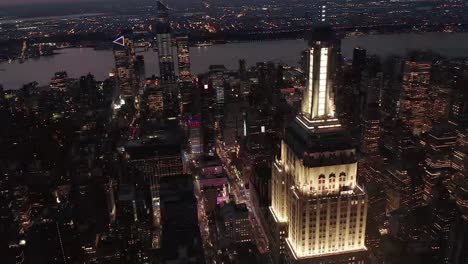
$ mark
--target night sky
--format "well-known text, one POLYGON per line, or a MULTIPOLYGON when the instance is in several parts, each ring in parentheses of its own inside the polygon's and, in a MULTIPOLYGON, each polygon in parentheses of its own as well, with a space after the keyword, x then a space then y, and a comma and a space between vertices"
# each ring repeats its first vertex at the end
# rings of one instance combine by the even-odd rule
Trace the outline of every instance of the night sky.
POLYGON ((103 1, 101 0, 0 0, 0 5, 10 5, 29 4, 48 3, 73 3, 82 2, 103 1))

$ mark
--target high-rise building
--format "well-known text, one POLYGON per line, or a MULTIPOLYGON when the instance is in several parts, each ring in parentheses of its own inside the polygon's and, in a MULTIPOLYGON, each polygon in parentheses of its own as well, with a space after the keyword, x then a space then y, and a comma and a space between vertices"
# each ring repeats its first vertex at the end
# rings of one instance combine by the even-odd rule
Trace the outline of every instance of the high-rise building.
POLYGON ((160 258, 162 263, 205 263, 205 258, 203 250, 203 246, 198 219, 198 214, 197 199, 194 193, 193 179, 191 175, 175 175, 172 177, 168 177, 161 179, 161 195, 162 235, 162 241, 160 253, 160 258))
POLYGON ((465 217, 460 217, 452 228, 449 236, 448 257, 449 263, 458 264, 463 264, 468 262, 468 219, 465 215, 465 217))
POLYGON ((177 50, 178 61, 179 79, 183 81, 191 81, 191 76, 190 61, 190 57, 188 41, 188 36, 183 36, 185 37, 178 37, 176 38, 177 50))
POLYGON ((249 242, 253 240, 252 233, 252 228, 249 217, 249 212, 247 208, 246 204, 227 204, 220 208, 220 213, 222 221, 222 228, 224 232, 224 236, 223 237, 233 243, 238 243, 249 242))
POLYGON ((380 118, 380 113, 379 108, 375 103, 367 108, 367 110, 363 118, 363 123, 361 139, 361 150, 366 154, 368 158, 375 157, 378 155, 379 149, 379 141, 382 134, 382 130, 380 118))
MULTIPOLYGON (((347 132, 341 125, 335 114, 335 104, 334 85, 336 61, 339 43, 330 27, 317 27, 312 32, 307 53, 308 60, 307 79, 301 110, 292 123, 286 130, 286 134, 281 144, 281 154, 273 164, 272 181, 272 205, 270 209, 274 224, 272 228, 272 251, 282 254, 289 263, 365 263, 368 248, 364 245, 367 213, 367 194, 357 183, 357 161, 355 149, 347 132)), ((277 261, 281 260, 281 256, 273 258, 277 261)))
POLYGON ((50 83, 50 88, 53 90, 61 91, 65 91, 67 88, 67 84, 69 83, 69 79, 67 73, 68 72, 63 71, 61 72, 57 72, 51 80, 50 83))
POLYGON ((179 106, 179 110, 183 117, 184 121, 187 120, 189 114, 195 114, 193 103, 194 92, 195 86, 193 82, 193 78, 190 67, 190 57, 188 41, 188 36, 176 38, 177 51, 178 61, 178 69, 179 75, 178 88, 179 106))
POLYGON ((386 211, 388 214, 401 208, 407 208, 413 205, 412 201, 413 195, 412 182, 411 178, 408 174, 408 170, 401 164, 395 164, 387 169, 385 173, 386 177, 386 198, 387 202, 386 211))
POLYGON ((194 92, 195 86, 193 82, 189 81, 182 81, 178 83, 179 97, 179 109, 180 113, 186 117, 191 114, 195 114, 194 104, 193 106, 194 96, 194 92))
POLYGON ((173 83, 176 81, 174 65, 174 61, 172 49, 172 37, 170 23, 168 17, 168 13, 169 9, 165 4, 160 1, 157 2, 158 14, 158 18, 156 26, 156 34, 158 53, 161 82, 166 83, 173 83))
POLYGON ((211 85, 215 91, 215 112, 214 110, 215 118, 215 130, 217 135, 221 134, 221 129, 224 125, 223 126, 224 120, 224 111, 226 99, 227 75, 227 70, 224 65, 210 65, 209 70, 210 70, 208 78, 211 85))
POLYGON ((78 100, 82 106, 87 107, 92 107, 97 105, 99 99, 98 94, 99 89, 98 88, 98 84, 93 75, 89 74, 85 76, 82 76, 79 80, 79 91, 78 100))
POLYGON ((448 259, 450 244, 450 231, 457 227, 456 221, 460 216, 459 210, 454 200, 450 199, 449 193, 441 182, 434 187, 435 198, 430 206, 432 218, 430 227, 431 247, 434 252, 436 263, 454 263, 449 261, 448 259))
POLYGON ((425 136, 423 140, 426 150, 425 169, 425 173, 423 177, 424 184, 423 199, 427 204, 431 203, 434 197, 434 187, 437 183, 450 177, 452 173, 452 155, 457 140, 457 136, 454 125, 450 123, 437 123, 425 136))
POLYGON ((239 72, 241 79, 245 80, 247 76, 247 72, 246 63, 245 59, 240 59, 239 62, 239 72))
POLYGON ((454 200, 461 213, 461 215, 454 224, 449 235, 448 248, 449 248, 447 258, 448 256, 449 263, 459 264, 468 263, 468 178, 468 131, 466 125, 466 98, 464 88, 460 86, 460 91, 462 94, 452 107, 452 118, 458 123, 456 130, 458 139, 453 153, 452 162, 452 168, 454 169, 454 173, 446 183, 448 189, 452 200, 454 200))
POLYGON ((229 92, 227 96, 226 102, 223 108, 224 112, 221 122, 221 137, 223 148, 229 151, 233 151, 237 148, 239 143, 239 139, 243 132, 243 111, 247 106, 248 102, 237 100, 236 96, 232 96, 232 89, 227 89, 229 92))
POLYGON ((400 117, 405 125, 407 125, 411 130, 413 134, 418 135, 429 130, 431 126, 429 118, 427 117, 429 102, 429 89, 431 73, 431 63, 424 62, 406 61, 404 68, 401 99, 400 100, 400 117))
POLYGON ((160 248, 161 214, 160 187, 159 180, 165 177, 170 177, 182 174, 184 171, 184 166, 182 160, 181 134, 177 127, 173 126, 151 127, 151 133, 146 138, 128 143, 125 147, 126 154, 132 166, 142 173, 144 178, 149 186, 151 198, 153 216, 152 217, 154 230, 153 235, 153 248, 160 248))
POLYGON ((272 115, 267 107, 259 107, 254 108, 254 106, 244 113, 243 128, 245 151, 246 163, 250 163, 255 164, 263 162, 271 163, 274 155, 274 147, 275 131, 273 125, 272 115))
POLYGON ((278 85, 283 83, 278 80, 278 76, 279 77, 283 75, 283 69, 279 70, 276 64, 272 62, 265 63, 257 63, 258 78, 260 91, 259 89, 258 93, 262 96, 262 100, 268 100, 269 103, 273 104, 277 103, 277 96, 279 92, 278 85))
POLYGON ((188 142, 190 150, 190 153, 193 159, 195 159, 201 154, 203 150, 201 134, 201 125, 200 116, 198 115, 193 115, 189 117, 187 122, 188 126, 188 142))
POLYGON ((408 130, 410 129, 398 122, 391 131, 384 135, 382 142, 383 147, 381 152, 382 158, 385 164, 382 170, 382 178, 385 188, 385 192, 387 201, 386 212, 389 213, 398 209, 404 208, 401 210, 412 209, 421 205, 423 194, 423 186, 421 178, 423 171, 421 165, 424 161, 424 154, 420 145, 420 140, 408 130))
POLYGON ((449 112, 450 104, 451 91, 450 87, 440 85, 434 86, 436 85, 432 86, 430 92, 429 99, 431 103, 431 110, 428 112, 427 116, 432 123, 434 123, 443 120, 447 120, 449 112))
POLYGON ((137 71, 137 59, 134 47, 132 41, 128 39, 124 39, 124 47, 114 45, 115 73, 120 95, 125 98, 126 97, 132 97, 136 95, 138 91, 139 87, 139 81, 138 79, 139 75, 137 71))
POLYGON ((202 190, 204 203, 204 208, 206 213, 209 214, 213 213, 218 205, 224 204, 228 198, 228 186, 227 177, 223 168, 221 160, 216 156, 204 156, 201 160, 201 166, 199 180, 200 189, 202 190))
POLYGON ((162 87, 160 86, 159 79, 154 78, 150 78, 146 80, 145 85, 145 92, 147 104, 148 109, 150 116, 162 116, 162 115, 164 111, 164 95, 162 87))
POLYGON ((353 57, 352 64, 353 72, 358 74, 362 72, 365 68, 367 59, 367 51, 364 49, 359 47, 355 47, 353 51, 353 57))
POLYGON ((393 124, 396 119, 399 110, 400 104, 399 105, 400 98, 402 77, 403 63, 401 58, 397 57, 389 58, 388 66, 390 70, 389 75, 389 82, 383 87, 382 91, 381 104, 382 120, 389 121, 383 124, 387 129, 391 129, 391 125, 393 124))
POLYGON ((199 81, 198 86, 200 102, 201 124, 201 133, 203 149, 203 153, 207 155, 214 155, 215 151, 215 143, 216 135, 215 124, 215 120, 216 92, 212 85, 207 80, 206 76, 200 75, 198 79, 199 81))
POLYGON ((250 189, 250 196, 254 210, 260 210, 268 207, 271 203, 271 192, 270 194, 271 186, 271 174, 272 170, 271 169, 270 164, 263 163, 255 166, 251 177, 249 182, 250 184, 249 191, 250 189))
POLYGON ((450 109, 449 113, 450 118, 458 122, 465 122, 468 118, 468 79, 457 80, 454 84, 454 91, 452 94, 450 109))
POLYGON ((343 90, 347 93, 345 97, 341 96, 341 101, 344 101, 345 107, 341 107, 339 111, 346 119, 351 128, 355 128, 362 133, 363 127, 362 121, 366 119, 369 111, 373 111, 374 106, 376 103, 380 108, 382 92, 384 83, 384 76, 382 72, 380 72, 380 65, 378 59, 373 57, 365 58, 365 50, 355 49, 350 81, 350 88, 343 90))

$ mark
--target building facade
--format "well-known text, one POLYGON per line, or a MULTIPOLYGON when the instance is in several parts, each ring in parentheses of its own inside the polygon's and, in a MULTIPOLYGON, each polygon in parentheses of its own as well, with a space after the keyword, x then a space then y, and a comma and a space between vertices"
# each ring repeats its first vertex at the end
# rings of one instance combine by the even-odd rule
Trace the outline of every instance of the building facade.
POLYGON ((429 100, 429 89, 432 63, 422 62, 406 61, 404 68, 402 87, 402 92, 400 102, 400 117, 405 125, 407 125, 411 130, 413 134, 418 135, 429 130, 431 126, 430 121, 427 115, 428 114, 429 100))
POLYGON ((119 91, 120 96, 124 98, 133 97, 137 94, 139 87, 139 81, 138 75, 136 69, 136 55, 133 43, 130 39, 125 39, 123 47, 118 47, 114 46, 114 51, 113 51, 115 62, 115 74, 119 91))
POLYGON ((179 79, 182 81, 191 81, 192 77, 190 66, 190 58, 189 47, 188 38, 189 37, 185 36, 184 37, 180 37, 176 38, 177 50, 178 61, 179 79))
POLYGON ((222 228, 224 232, 224 238, 229 240, 232 243, 240 243, 249 242, 253 240, 252 229, 249 217, 249 212, 247 208, 246 204, 226 204, 220 209, 220 213, 222 218, 222 228))
POLYGON ((170 25, 168 17, 169 17, 169 8, 160 1, 157 2, 158 12, 158 20, 156 26, 156 38, 158 51, 159 65, 161 81, 164 83, 175 83, 176 79, 175 75, 174 62, 174 58, 172 50, 172 34, 170 25))

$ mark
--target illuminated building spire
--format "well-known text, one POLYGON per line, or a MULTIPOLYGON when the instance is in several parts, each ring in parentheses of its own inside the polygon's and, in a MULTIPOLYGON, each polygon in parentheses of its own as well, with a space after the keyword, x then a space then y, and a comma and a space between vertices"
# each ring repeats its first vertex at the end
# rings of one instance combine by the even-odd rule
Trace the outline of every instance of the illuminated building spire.
MULTIPOLYGON (((333 81, 336 67, 335 63, 338 43, 331 28, 327 26, 318 26, 312 30, 309 42, 309 48, 307 51, 307 60, 308 62, 306 87, 303 99, 301 113, 304 121, 332 120, 336 119, 333 88, 333 81)), ((325 20, 325 9, 322 9, 321 21, 325 20)))

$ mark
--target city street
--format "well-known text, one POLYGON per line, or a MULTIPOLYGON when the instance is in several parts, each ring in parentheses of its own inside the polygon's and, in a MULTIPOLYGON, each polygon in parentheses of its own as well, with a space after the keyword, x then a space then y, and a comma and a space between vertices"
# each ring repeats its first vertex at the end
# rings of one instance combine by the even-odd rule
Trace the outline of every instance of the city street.
POLYGON ((205 253, 205 257, 206 263, 216 263, 216 254, 217 250, 216 247, 217 243, 216 240, 217 232, 213 226, 215 225, 210 225, 210 222, 205 212, 204 203, 204 198, 202 193, 200 189, 200 186, 197 174, 194 173, 194 183, 195 195, 197 199, 198 213, 198 220, 201 234, 203 242, 203 246, 205 253))
POLYGON ((236 203, 244 203, 246 204, 250 214, 250 220, 254 234, 255 240, 258 250, 262 253, 269 253, 268 240, 266 234, 263 228, 255 211, 252 206, 248 192, 249 190, 245 190, 245 185, 239 171, 234 169, 231 164, 231 160, 221 144, 217 144, 217 152, 224 164, 225 169, 228 176, 230 187, 231 185, 231 194, 233 194, 236 200, 236 203))

